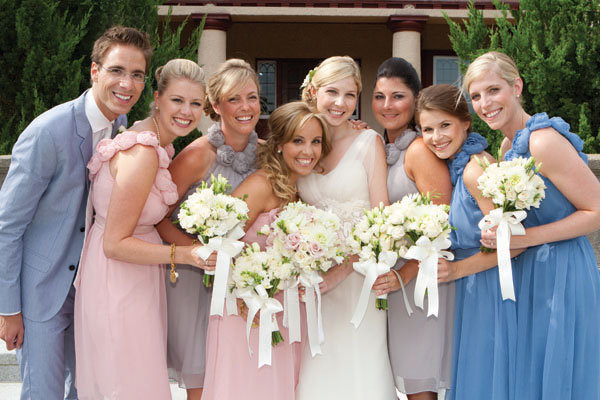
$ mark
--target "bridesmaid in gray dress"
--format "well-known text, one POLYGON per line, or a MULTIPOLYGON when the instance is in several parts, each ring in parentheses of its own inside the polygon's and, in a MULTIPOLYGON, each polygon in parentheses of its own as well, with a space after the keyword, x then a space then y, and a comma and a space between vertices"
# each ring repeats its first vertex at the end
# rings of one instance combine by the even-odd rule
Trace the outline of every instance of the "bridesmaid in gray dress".
MULTIPOLYGON (((426 399, 436 400, 439 389, 449 388, 451 377, 451 360, 454 296, 454 284, 442 283, 439 287, 440 308, 438 317, 427 317, 427 311, 416 307, 414 303, 414 288, 419 266, 415 260, 405 262, 401 259, 392 271, 379 277, 372 288, 379 294, 389 293, 388 330, 388 349, 396 386, 399 391, 406 394, 409 400, 426 399), (402 292, 400 278, 405 286, 408 302, 414 313, 409 317, 402 292)), ((449 204, 452 189, 448 167, 426 148, 420 135, 415 129, 413 120, 416 99, 421 87, 417 73, 410 63, 401 58, 391 58, 380 64, 371 106, 377 121, 385 128, 386 150, 388 169, 387 185, 390 202, 399 201, 404 195, 416 192, 438 194, 433 202, 449 204)))
MULTIPOLYGON (((210 182, 211 174, 225 176, 233 190, 255 170, 257 135, 254 130, 260 115, 259 85, 256 73, 247 62, 237 59, 231 59, 223 63, 210 79, 207 88, 206 113, 216 122, 207 133, 190 144, 174 159, 169 169, 176 184, 181 201, 185 200, 204 181, 210 182)), ((177 265, 178 279, 175 284, 167 283, 168 332, 167 353, 168 366, 176 371, 180 386, 187 389, 188 400, 201 399, 205 370, 206 333, 211 295, 211 290, 203 285, 203 271, 187 265, 177 265)), ((157 226, 164 241, 174 242, 178 245, 189 245, 195 239, 177 228, 172 221, 177 219, 178 207, 157 226)), ((214 253, 207 261, 208 269, 214 269, 215 259, 214 253)))

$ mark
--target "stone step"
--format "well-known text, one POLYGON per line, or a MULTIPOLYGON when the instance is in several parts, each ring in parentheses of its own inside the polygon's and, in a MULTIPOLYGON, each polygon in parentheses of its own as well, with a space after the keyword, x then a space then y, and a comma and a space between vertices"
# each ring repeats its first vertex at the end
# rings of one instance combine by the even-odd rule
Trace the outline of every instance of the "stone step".
POLYGON ((17 363, 16 351, 7 351, 2 342, 0 345, 3 349, 0 350, 0 383, 19 382, 21 381, 18 362, 17 363))

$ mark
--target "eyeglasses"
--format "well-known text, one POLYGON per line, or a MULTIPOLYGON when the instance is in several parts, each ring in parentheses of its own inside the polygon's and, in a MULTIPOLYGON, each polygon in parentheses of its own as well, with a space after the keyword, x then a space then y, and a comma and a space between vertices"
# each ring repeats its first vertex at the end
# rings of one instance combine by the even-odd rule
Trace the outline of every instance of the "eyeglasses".
POLYGON ((108 72, 110 76, 116 79, 122 80, 129 76, 136 83, 145 83, 146 79, 146 75, 141 72, 136 72, 130 73, 121 68, 117 67, 112 67, 106 68, 101 63, 97 63, 100 67, 108 72))

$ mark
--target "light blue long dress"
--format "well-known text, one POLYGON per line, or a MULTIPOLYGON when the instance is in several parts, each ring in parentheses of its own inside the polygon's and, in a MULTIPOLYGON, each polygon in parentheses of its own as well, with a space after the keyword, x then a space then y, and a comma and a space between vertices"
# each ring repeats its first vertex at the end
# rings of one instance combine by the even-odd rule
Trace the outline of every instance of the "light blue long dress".
MULTIPOLYGON (((518 322, 515 399, 600 399, 600 275, 593 250, 587 238, 581 236, 573 239, 549 243, 530 248, 514 262, 516 299, 518 322)), ((587 163, 587 156, 582 153, 583 141, 569 130, 569 125, 560 118, 549 118, 545 112, 530 118, 525 129, 518 131, 514 137, 511 150, 506 153, 505 159, 509 160, 519 156, 530 157, 529 140, 531 131, 551 127, 567 138, 587 163)), ((577 210, 548 178, 542 176, 546 186, 546 196, 539 208, 529 210, 524 225, 528 227, 546 224, 565 218, 577 210)))
MULTIPOLYGON (((505 400, 514 399, 511 388, 514 383, 515 359, 517 327, 515 303, 509 300, 503 301, 501 295, 497 267, 456 280, 455 289, 455 309, 452 375, 452 387, 447 393, 446 399, 455 400, 505 400)), ((450 224, 455 227, 450 237, 456 260, 464 259, 478 252, 480 247, 480 230, 477 225, 483 216, 475 200, 468 191, 463 180, 463 172, 472 155, 482 152, 487 146, 486 140, 478 134, 470 133, 461 150, 449 164, 452 182, 454 186, 450 211, 450 224)), ((525 397, 519 399, 535 399, 525 397)))

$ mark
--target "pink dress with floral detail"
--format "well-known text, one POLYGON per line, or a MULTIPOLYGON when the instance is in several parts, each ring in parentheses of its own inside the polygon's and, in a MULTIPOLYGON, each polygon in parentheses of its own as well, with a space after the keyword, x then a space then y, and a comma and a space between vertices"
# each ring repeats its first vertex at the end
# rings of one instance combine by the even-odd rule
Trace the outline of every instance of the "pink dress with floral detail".
MULTIPOLYGON (((225 312, 223 317, 211 315, 208 326, 206 349, 206 370, 202 400, 294 400, 296 386, 298 382, 303 345, 298 342, 290 344, 288 329, 283 326, 283 312, 276 313, 277 322, 284 340, 272 348, 272 363, 258 368, 258 328, 251 328, 250 343, 254 355, 249 355, 246 333, 246 320, 236 315, 229 315, 225 312)), ((242 240, 247 243, 257 242, 264 250, 266 237, 256 234, 263 226, 269 224, 277 217, 278 208, 259 215, 242 240)), ((301 303, 301 333, 305 335, 306 329, 304 303, 301 303)), ((274 296, 283 304, 283 291, 274 296)))
POLYGON ((101 140, 88 166, 92 188, 91 195, 96 214, 95 221, 87 235, 77 276, 75 280, 76 293, 75 304, 75 344, 77 364, 76 383, 79 399, 129 399, 162 400, 171 398, 166 362, 166 303, 164 269, 163 265, 139 265, 106 258, 103 249, 104 227, 114 181, 109 168, 109 161, 119 151, 127 150, 137 144, 155 147, 159 158, 159 167, 155 181, 132 236, 148 242, 162 243, 154 225, 162 220, 168 211, 168 206, 177 201, 177 190, 167 169, 173 154, 173 146, 160 147, 154 133, 127 131, 112 139, 101 140))

